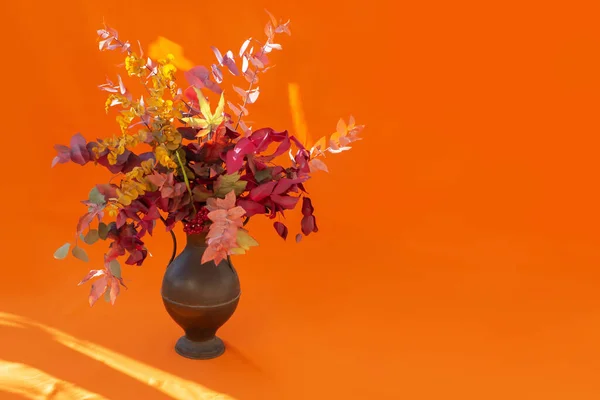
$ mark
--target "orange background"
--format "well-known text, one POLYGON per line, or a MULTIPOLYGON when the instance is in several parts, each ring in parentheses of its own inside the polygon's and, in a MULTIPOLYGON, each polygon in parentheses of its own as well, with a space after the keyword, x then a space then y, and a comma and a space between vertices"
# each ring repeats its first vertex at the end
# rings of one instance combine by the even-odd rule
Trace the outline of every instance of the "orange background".
MULTIPOLYGON (((2 122, 2 278, 0 282, 0 311, 29 318, 235 399, 600 399, 600 339, 598 168, 600 85, 600 42, 598 2, 494 2, 280 1, 172 2, 88 1, 36 2, 26 0, 3 3, 2 122), (109 176, 100 168, 63 165, 50 169, 54 143, 66 143, 78 131, 90 140, 117 132, 114 114, 104 115, 104 94, 95 87, 117 74, 118 55, 98 52, 94 34, 104 19, 125 38, 148 45, 160 35, 183 45, 186 57, 203 65, 214 61, 209 45, 236 51, 248 35, 260 37, 267 18, 263 8, 291 21, 292 37, 282 39, 284 51, 275 55, 276 66, 261 79, 262 96, 251 110, 253 119, 277 129, 293 127, 286 91, 290 81, 299 85, 309 131, 313 138, 333 132, 338 118, 352 114, 365 125, 364 138, 350 152, 328 157, 329 175, 321 173, 308 182, 320 231, 299 243, 281 243, 267 219, 250 224, 260 246, 233 260, 241 277, 243 294, 237 313, 220 332, 229 349, 220 359, 198 363, 178 357, 172 347, 181 332, 164 311, 159 289, 170 250, 170 236, 160 231, 148 243, 153 254, 142 267, 123 267, 128 288, 113 307, 102 301, 90 309, 87 303, 88 288, 75 284, 101 260, 102 244, 94 245, 89 266, 72 258, 61 262, 51 258, 55 249, 71 238, 91 186, 109 176)), ((55 341, 50 335, 31 327, 0 326, 0 360, 22 363, 111 399, 167 399, 171 397, 147 383, 55 341)), ((24 398, 0 392, 1 399, 24 398)))

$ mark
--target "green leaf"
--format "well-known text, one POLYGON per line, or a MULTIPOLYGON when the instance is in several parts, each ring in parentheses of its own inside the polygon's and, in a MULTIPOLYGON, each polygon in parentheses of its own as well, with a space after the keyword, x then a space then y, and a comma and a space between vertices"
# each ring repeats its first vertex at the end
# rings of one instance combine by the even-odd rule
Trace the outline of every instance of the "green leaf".
POLYGON ((103 195, 98 191, 97 187, 95 187, 90 191, 89 196, 89 201, 92 203, 99 205, 103 205, 106 203, 104 195, 103 195))
POLYGON ((240 181, 240 174, 232 174, 230 175, 220 175, 217 179, 214 190, 215 190, 215 196, 223 198, 230 192, 234 190, 236 197, 243 193, 246 187, 247 183, 246 181, 240 181))
POLYGON ((64 259, 68 254, 71 245, 70 243, 66 243, 60 247, 56 250, 54 254, 54 258, 59 259, 64 259))
POLYGON ((94 229, 90 229, 92 230, 89 230, 84 239, 84 242, 89 245, 93 245, 95 242, 99 240, 99 234, 98 230, 94 229))
POLYGON ((110 302, 111 300, 110 298, 111 288, 112 287, 108 286, 104 294, 104 299, 106 302, 110 302))
POLYGON ((204 185, 197 185, 193 190, 193 198, 195 202, 204 202, 209 198, 214 197, 214 196, 213 192, 207 190, 202 186, 204 185))
POLYGON ((85 250, 82 248, 78 246, 75 246, 72 251, 72 255, 77 258, 85 262, 88 262, 89 260, 88 256, 85 250))
POLYGON ((109 230, 108 225, 102 222, 100 222, 98 228, 98 234, 100 239, 105 240, 106 240, 109 230))
POLYGON ((109 268, 111 272, 113 275, 114 276, 118 278, 121 278, 121 266, 117 259, 113 260, 109 263, 109 268))
POLYGON ((267 168, 256 172, 255 174, 255 178, 259 183, 266 179, 267 178, 272 176, 272 168, 267 168))

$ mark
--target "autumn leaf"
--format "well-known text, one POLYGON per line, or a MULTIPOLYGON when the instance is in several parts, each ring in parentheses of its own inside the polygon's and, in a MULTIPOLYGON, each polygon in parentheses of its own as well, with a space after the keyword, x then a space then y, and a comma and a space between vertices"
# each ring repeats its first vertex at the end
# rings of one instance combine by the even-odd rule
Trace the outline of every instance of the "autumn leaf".
POLYGON ((89 260, 88 256, 85 250, 82 248, 78 246, 75 246, 72 251, 72 255, 77 258, 81 260, 81 261, 88 262, 89 260))
POLYGON ((232 174, 230 175, 221 175, 218 177, 214 187, 215 196, 220 197, 225 197, 225 195, 233 190, 238 197, 246 189, 247 181, 240 181, 240 174, 232 174))
POLYGON ((282 223, 278 221, 274 223, 274 227, 280 237, 281 236, 285 241, 286 239, 288 234, 288 230, 286 226, 282 223))
POLYGON ((222 123, 224 119, 223 115, 224 107, 224 95, 222 93, 218 104, 213 114, 211 111, 210 106, 204 95, 202 93, 198 88, 194 87, 199 103, 201 113, 204 118, 194 117, 190 117, 182 118, 182 121, 188 124, 193 128, 200 128, 200 130, 195 137, 201 138, 215 131, 218 126, 222 123))
POLYGON ((54 254, 54 258, 59 259, 65 259, 68 254, 71 245, 70 243, 66 243, 60 247, 56 250, 54 254))
POLYGON ((216 266, 230 254, 235 254, 231 251, 239 247, 237 240, 238 231, 243 225, 242 217, 247 212, 241 207, 236 205, 236 196, 233 190, 226 195, 224 199, 216 198, 211 198, 207 200, 208 218, 212 221, 207 236, 207 242, 208 246, 201 260, 203 264, 213 260, 216 266))
POLYGON ((258 246, 259 244, 255 239, 249 235, 248 231, 244 229, 239 229, 237 232, 237 243, 239 247, 235 248, 231 250, 231 254, 243 254, 251 248, 249 247, 258 246))
POLYGON ((318 159, 313 159, 309 161, 309 164, 311 172, 322 171, 329 172, 327 167, 325 163, 322 160, 318 159))
POLYGON ((100 239, 98 230, 94 229, 90 229, 84 238, 84 242, 89 245, 93 245, 94 243, 100 239))

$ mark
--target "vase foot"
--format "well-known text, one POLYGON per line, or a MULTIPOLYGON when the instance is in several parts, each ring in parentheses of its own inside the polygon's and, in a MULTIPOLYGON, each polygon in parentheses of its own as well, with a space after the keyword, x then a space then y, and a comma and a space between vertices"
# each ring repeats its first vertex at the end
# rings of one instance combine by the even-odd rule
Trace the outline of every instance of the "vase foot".
POLYGON ((208 340, 200 342, 193 341, 184 336, 183 336, 176 342, 175 349, 178 354, 184 357, 192 359, 212 359, 218 357, 223 354, 225 350, 225 346, 222 340, 216 336, 208 340))

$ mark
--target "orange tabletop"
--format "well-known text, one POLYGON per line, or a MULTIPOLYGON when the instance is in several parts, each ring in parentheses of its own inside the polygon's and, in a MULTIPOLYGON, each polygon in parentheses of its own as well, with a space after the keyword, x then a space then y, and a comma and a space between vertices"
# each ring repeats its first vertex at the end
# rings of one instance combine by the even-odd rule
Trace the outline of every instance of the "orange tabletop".
MULTIPOLYGON (((598 2, 370 1, 228 1, 224 2, 40 1, 5 1, 2 5, 2 153, 0 321, 0 399, 46 398, 295 400, 300 399, 487 399, 591 400, 600 398, 600 242, 599 237, 600 39, 598 2), (297 244, 278 237, 268 219, 252 221, 249 227, 261 245, 233 259, 241 279, 242 297, 236 314, 219 332, 228 347, 223 357, 208 361, 191 361, 177 356, 172 348, 182 332, 165 313, 159 287, 171 249, 170 236, 160 229, 147 242, 153 256, 141 267, 122 267, 127 287, 113 306, 101 300, 91 309, 87 302, 88 286, 75 286, 90 268, 100 265, 104 248, 100 243, 89 250, 90 262, 53 259, 54 250, 71 238, 92 184, 107 181, 109 174, 100 168, 70 164, 50 168, 56 142, 64 144, 79 131, 90 141, 119 132, 113 114, 104 113, 105 94, 96 87, 119 72, 120 55, 99 52, 94 34, 104 20, 135 44, 139 39, 146 51, 161 37, 181 46, 180 62, 213 63, 212 45, 236 51, 247 36, 260 37, 267 17, 262 8, 291 20, 292 36, 282 38, 283 52, 272 55, 276 66, 260 79, 261 96, 250 112, 257 125, 300 131, 296 116, 303 114, 309 142, 334 131, 337 119, 353 114, 367 129, 351 151, 326 157, 329 173, 318 173, 308 183, 320 231, 297 244)), ((298 212, 287 216, 291 235, 299 231, 298 212)))

